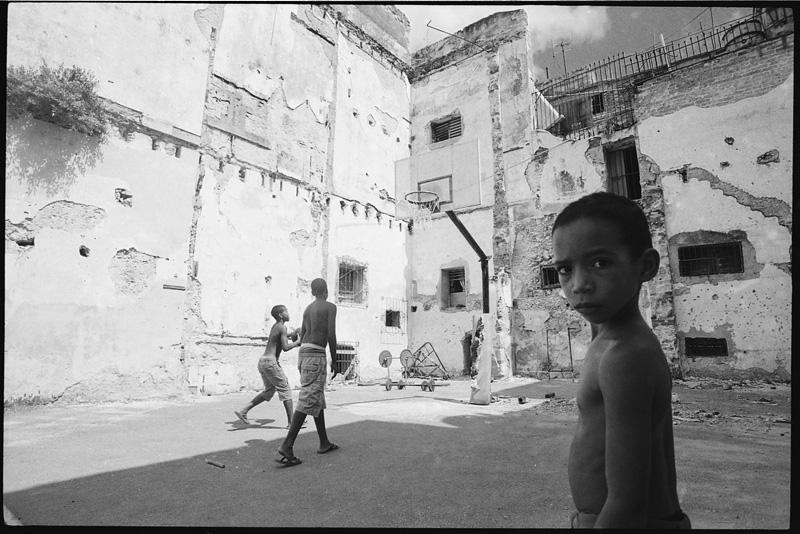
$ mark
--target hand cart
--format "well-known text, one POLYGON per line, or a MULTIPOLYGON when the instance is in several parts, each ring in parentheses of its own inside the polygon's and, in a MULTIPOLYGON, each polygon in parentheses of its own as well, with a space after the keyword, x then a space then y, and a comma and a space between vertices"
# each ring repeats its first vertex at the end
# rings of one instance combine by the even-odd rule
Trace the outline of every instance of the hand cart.
MULTIPOLYGON (((448 386, 449 382, 436 382, 434 377, 428 377, 420 381, 414 381, 402 379, 398 381, 392 381, 389 367, 392 361, 392 356, 389 350, 383 350, 379 356, 379 364, 387 369, 387 378, 384 383, 386 390, 390 391, 394 385, 399 391, 406 387, 415 386, 420 386, 423 391, 428 391, 433 392, 437 386, 448 386)), ((409 367, 415 360, 414 356, 409 350, 405 349, 401 353, 401 362, 405 369, 402 373, 405 375, 409 367)))

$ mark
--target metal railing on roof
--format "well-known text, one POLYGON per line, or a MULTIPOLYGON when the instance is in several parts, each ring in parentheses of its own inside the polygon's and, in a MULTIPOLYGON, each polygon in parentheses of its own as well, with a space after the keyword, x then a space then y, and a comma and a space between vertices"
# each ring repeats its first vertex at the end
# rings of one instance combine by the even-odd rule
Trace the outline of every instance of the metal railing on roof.
MULTIPOLYGON (((687 61, 712 56, 735 46, 744 45, 764 38, 765 32, 760 14, 755 11, 753 15, 733 20, 710 29, 697 32, 632 55, 621 53, 583 67, 563 76, 541 82, 535 82, 534 97, 536 104, 536 127, 570 139, 582 138, 631 126, 634 122, 632 106, 631 89, 637 83, 669 71, 679 65, 685 65, 687 61), (602 114, 594 113, 598 97, 604 99, 604 109, 602 114)), ((778 17, 785 21, 793 21, 792 9, 782 8, 782 13, 771 14, 771 18, 778 17)))

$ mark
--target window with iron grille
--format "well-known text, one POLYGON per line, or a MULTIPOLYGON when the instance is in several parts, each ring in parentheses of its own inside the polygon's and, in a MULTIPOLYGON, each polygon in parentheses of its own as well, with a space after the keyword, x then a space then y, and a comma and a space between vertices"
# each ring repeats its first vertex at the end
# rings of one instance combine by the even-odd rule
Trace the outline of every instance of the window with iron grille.
POLYGON ((629 146, 624 148, 606 150, 605 155, 608 174, 609 191, 618 195, 626 197, 630 199, 641 199, 641 190, 638 161, 635 146, 629 146))
POLYGON ((724 243, 680 247, 678 251, 680 276, 701 276, 736 273, 744 273, 741 241, 724 243))
POLYGON ((363 304, 366 302, 365 293, 365 279, 366 269, 363 265, 359 265, 351 262, 344 261, 340 261, 338 275, 338 302, 343 303, 363 304))
POLYGON ((598 94, 592 95, 591 99, 592 113, 595 114, 601 113, 605 111, 604 96, 601 92, 598 94))
POLYGON ((557 269, 553 266, 542 266, 540 269, 541 283, 541 287, 544 289, 552 288, 556 288, 560 287, 557 269))
POLYGON ((359 343, 350 341, 339 341, 337 344, 337 355, 336 364, 337 372, 342 374, 345 380, 349 380, 357 378, 358 372, 358 349, 359 343))
POLYGON ((441 121, 434 121, 432 124, 432 138, 433 142, 437 142, 442 141, 456 137, 461 136, 462 132, 462 124, 461 115, 441 121))
POLYGON ((715 357, 728 356, 727 341, 723 338, 687 338, 685 340, 685 352, 687 357, 715 357))
POLYGON ((443 303, 445 308, 462 308, 466 306, 466 294, 465 271, 463 267, 462 268, 446 269, 442 271, 443 282, 442 287, 446 288, 443 297, 443 303))

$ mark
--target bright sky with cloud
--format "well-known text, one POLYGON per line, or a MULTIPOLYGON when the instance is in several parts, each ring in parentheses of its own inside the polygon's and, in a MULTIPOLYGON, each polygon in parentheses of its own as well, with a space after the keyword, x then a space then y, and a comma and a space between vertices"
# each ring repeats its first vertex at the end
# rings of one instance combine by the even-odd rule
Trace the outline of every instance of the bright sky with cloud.
POLYGON ((716 25, 751 14, 753 7, 727 8, 703 4, 685 6, 678 4, 666 6, 637 5, 621 6, 584 5, 567 4, 563 5, 497 4, 488 3, 482 4, 394 4, 408 17, 410 24, 410 48, 412 52, 448 36, 426 25, 454 34, 467 26, 496 12, 525 9, 528 17, 534 63, 534 78, 544 78, 547 71, 552 77, 563 73, 565 62, 569 71, 623 52, 628 53, 642 52, 663 36, 668 41, 685 37, 688 33, 710 28, 712 21, 716 25), (559 43, 564 43, 563 53, 559 43))

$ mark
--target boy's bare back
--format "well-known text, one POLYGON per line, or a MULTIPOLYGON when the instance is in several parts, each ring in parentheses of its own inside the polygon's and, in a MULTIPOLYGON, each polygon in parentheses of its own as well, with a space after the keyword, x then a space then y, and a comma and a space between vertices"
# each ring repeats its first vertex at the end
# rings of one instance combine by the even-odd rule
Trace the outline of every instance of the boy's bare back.
POLYGON ((579 421, 570 452, 568 471, 573 498, 578 511, 599 514, 596 526, 642 525, 649 519, 671 517, 681 511, 676 489, 671 409, 671 378, 665 357, 655 333, 641 320, 622 331, 601 331, 588 347, 577 395, 579 421))
POLYGON ((321 298, 318 298, 307 306, 303 314, 303 319, 300 336, 303 344, 310 343, 324 348, 330 342, 331 346, 332 356, 335 355, 335 324, 337 309, 335 305, 321 298))

